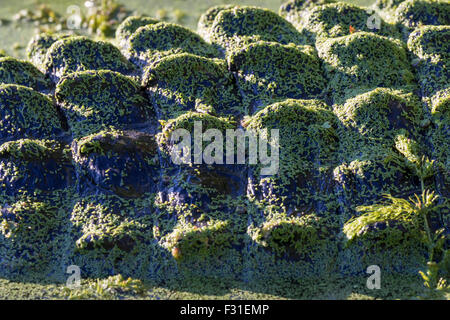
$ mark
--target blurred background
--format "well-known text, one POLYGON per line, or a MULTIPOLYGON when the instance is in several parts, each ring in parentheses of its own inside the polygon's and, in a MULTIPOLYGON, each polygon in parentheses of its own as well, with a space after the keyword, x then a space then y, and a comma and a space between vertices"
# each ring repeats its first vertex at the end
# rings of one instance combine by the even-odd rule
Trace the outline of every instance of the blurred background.
MULTIPOLYGON (((113 37, 115 29, 119 23, 129 15, 147 15, 162 20, 180 24, 195 30, 199 18, 209 7, 221 4, 251 5, 267 8, 278 13, 279 6, 287 0, 157 0, 53 0, 46 1, 32 0, 0 0, 0 50, 4 50, 8 54, 16 57, 25 58, 25 50, 28 42, 35 33, 42 32, 59 32, 89 35, 93 37, 107 39, 113 37)), ((346 0, 348 2, 364 6, 370 6, 375 0, 346 0)))

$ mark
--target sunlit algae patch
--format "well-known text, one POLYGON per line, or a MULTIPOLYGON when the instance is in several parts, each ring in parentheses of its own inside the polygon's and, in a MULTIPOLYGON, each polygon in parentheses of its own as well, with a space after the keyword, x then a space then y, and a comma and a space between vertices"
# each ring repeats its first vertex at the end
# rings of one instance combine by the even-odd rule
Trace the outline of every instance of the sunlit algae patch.
POLYGON ((103 277, 119 273, 136 278, 159 281, 189 275, 247 280, 292 279, 334 273, 343 275, 364 273, 368 265, 378 264, 387 272, 417 273, 428 258, 421 223, 397 200, 390 204, 383 195, 407 200, 425 188, 436 191, 439 207, 430 217, 431 232, 443 228, 448 236, 450 183, 449 42, 450 37, 449 2, 431 0, 379 1, 379 25, 367 24, 373 13, 364 8, 331 0, 292 0, 281 6, 279 14, 262 8, 228 5, 212 7, 200 19, 197 33, 178 25, 138 16, 128 17, 117 30, 115 44, 78 36, 43 34, 33 37, 28 47, 28 62, 9 57, 0 57, 0 276, 11 278, 41 278, 64 279, 66 266, 78 265, 85 277, 103 277), (265 129, 279 129, 279 171, 274 175, 263 175, 260 164, 175 164, 170 157, 175 147, 170 135, 179 128, 193 135, 198 121, 202 123, 201 130, 216 129, 225 136, 227 130, 241 129, 243 133, 258 134, 272 142, 265 129), (421 170, 425 157, 434 167, 421 170))

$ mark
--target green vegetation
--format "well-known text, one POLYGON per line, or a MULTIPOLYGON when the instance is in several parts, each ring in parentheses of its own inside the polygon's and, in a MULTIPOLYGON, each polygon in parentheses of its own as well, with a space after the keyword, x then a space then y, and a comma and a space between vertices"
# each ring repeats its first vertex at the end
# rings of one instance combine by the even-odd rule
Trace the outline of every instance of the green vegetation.
POLYGON ((95 70, 109 70, 118 72, 127 75, 133 74, 134 68, 132 64, 125 59, 117 48, 108 42, 100 41, 94 41, 85 37, 70 37, 61 39, 52 44, 48 50, 42 67, 45 71, 55 83, 62 77, 76 71, 95 70))
POLYGON ((377 87, 396 88, 414 85, 414 76, 407 58, 405 47, 402 42, 371 33, 363 32, 356 32, 351 35, 328 39, 319 41, 316 45, 319 57, 324 61, 326 73, 328 80, 328 91, 332 96, 334 101, 338 103, 354 95, 352 92, 356 89, 366 88, 371 90, 377 87))
POLYGON ((398 5, 395 14, 397 21, 406 27, 411 28, 417 27, 421 25, 450 25, 450 4, 448 1, 430 0, 406 0, 398 5))
POLYGON ((369 32, 387 36, 396 36, 396 32, 395 27, 388 24, 381 20, 379 29, 376 28, 370 29, 367 23, 371 14, 364 8, 341 2, 326 4, 312 8, 309 15, 305 18, 303 23, 299 27, 307 33, 312 35, 312 41, 316 38, 331 38, 349 35, 355 32, 369 32))
POLYGON ((201 111, 216 114, 232 114, 240 111, 240 107, 239 97, 236 91, 233 76, 228 70, 225 61, 218 59, 211 59, 187 53, 181 53, 168 56, 158 61, 153 67, 149 68, 144 76, 143 82, 149 92, 150 98, 157 111, 159 119, 165 120, 176 117, 187 111, 201 111), (180 73, 189 77, 180 77, 180 73))
POLYGON ((34 66, 30 62, 22 61, 15 59, 11 57, 0 58, 0 83, 7 84, 15 84, 24 86, 32 88, 38 91, 45 91, 50 89, 51 85, 49 80, 34 66))
POLYGON ((60 34, 44 33, 35 35, 28 44, 27 49, 27 57, 32 63, 43 71, 43 66, 45 59, 46 53, 53 43, 61 39, 69 37, 69 35, 60 34))
POLYGON ((257 41, 263 41, 278 42, 284 44, 294 43, 295 44, 305 44, 305 39, 291 24, 273 12, 269 10, 256 7, 238 7, 228 9, 220 10, 214 20, 209 30, 209 38, 211 42, 220 46, 228 53, 235 51, 250 43, 257 41))
POLYGON ((277 43, 260 41, 253 43, 229 55, 228 61, 229 69, 236 73, 239 88, 243 95, 244 114, 252 114, 259 109, 270 104, 287 98, 298 99, 317 98, 325 87, 326 82, 321 69, 321 64, 313 48, 309 46, 283 45, 277 43))
POLYGON ((123 48, 127 48, 129 38, 141 27, 158 23, 159 21, 153 18, 148 17, 144 16, 129 16, 119 25, 116 31, 116 39, 123 48))
POLYGON ((58 83, 55 94, 56 100, 65 112, 74 137, 79 137, 97 132, 103 129, 113 127, 121 129, 130 124, 144 122, 150 118, 153 112, 147 100, 140 91, 139 85, 129 78, 113 71, 99 70, 101 71, 86 71, 73 73, 65 77, 58 83))
POLYGON ((154 63, 159 61, 164 57, 179 53, 189 53, 212 58, 217 57, 219 53, 216 48, 207 43, 198 35, 186 28, 179 25, 163 22, 140 27, 129 39, 129 53, 127 54, 134 63, 141 66, 150 66, 154 63))
POLYGON ((23 86, 11 84, 0 84, 0 139, 10 138, 33 137, 53 137, 62 131, 61 124, 56 109, 52 103, 51 99, 29 88, 23 86))
MULTIPOLYGON (((14 23, 1 22, 0 32, 33 22, 40 31, 27 46, 28 62, 0 54, 0 264, 0 297, 91 299, 210 298, 448 298, 449 256, 448 249, 449 201, 449 140, 448 39, 447 0, 380 1, 381 30, 375 30, 366 23, 376 15, 366 8, 330 0, 292 0, 280 7, 279 13, 240 2, 236 4, 216 3, 199 19, 197 32, 168 21, 181 21, 193 27, 191 12, 181 5, 175 9, 148 6, 152 12, 134 12, 112 1, 96 1, 88 12, 81 12, 81 27, 66 33, 66 18, 47 6, 36 12, 22 11, 14 23), (195 143, 190 163, 178 163, 171 158, 177 142, 171 138, 177 128, 193 135, 196 122, 201 122, 203 135, 218 129, 224 138, 235 128, 245 134, 245 163, 198 163, 195 143), (365 290, 365 269, 374 263, 383 269, 383 288, 376 292, 365 290), (65 266, 79 265, 84 279, 79 288, 65 288, 65 266), (261 141, 256 147, 261 159, 256 163, 250 160, 255 134, 261 141), (265 153, 272 155, 276 174, 266 174, 265 153)), ((202 141, 201 150, 226 160, 218 151, 229 147, 215 136, 202 141)), ((15 46, 2 46, 19 50, 24 44, 18 39, 15 46)))

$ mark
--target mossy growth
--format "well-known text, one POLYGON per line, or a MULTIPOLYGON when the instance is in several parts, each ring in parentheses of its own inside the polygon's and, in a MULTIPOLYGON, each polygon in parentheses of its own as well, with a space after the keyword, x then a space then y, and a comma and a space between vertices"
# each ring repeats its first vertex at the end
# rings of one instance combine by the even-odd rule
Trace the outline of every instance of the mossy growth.
POLYGON ((77 71, 94 70, 108 70, 118 72, 127 75, 132 75, 136 73, 135 67, 122 55, 118 49, 108 42, 100 41, 94 41, 85 37, 79 36, 61 39, 52 44, 48 50, 43 65, 45 72, 55 83, 59 81, 61 77, 77 71))
POLYGON ((37 67, 42 71, 44 70, 43 66, 47 52, 53 43, 61 39, 70 37, 70 35, 59 34, 47 33, 41 33, 34 36, 30 41, 26 49, 27 54, 27 58, 37 67))
POLYGON ((0 58, 0 83, 5 84, 15 84, 24 86, 32 88, 38 91, 48 91, 51 87, 51 82, 32 64, 28 62, 15 59, 11 57, 6 57, 4 58, 0 58))
POLYGON ((166 151, 168 156, 170 153, 167 147, 171 147, 171 134, 178 129, 186 129, 192 136, 194 133, 195 122, 201 122, 202 126, 202 131, 205 131, 209 129, 217 129, 224 132, 227 129, 234 129, 237 127, 237 123, 232 119, 225 117, 218 117, 210 114, 192 111, 188 111, 175 118, 166 121, 160 120, 162 127, 162 131, 157 136, 158 142, 162 151, 166 151))
POLYGON ((8 195, 15 196, 23 193, 32 194, 49 195, 53 192, 66 188, 74 183, 75 176, 70 151, 65 145, 53 140, 42 140, 21 139, 3 143, 0 147, 0 181, 1 191, 0 195, 8 195))
POLYGON ((113 127, 120 129, 132 124, 142 123, 152 119, 153 111, 139 85, 128 77, 116 72, 105 70, 98 71, 86 71, 73 73, 65 77, 58 83, 55 94, 57 102, 61 107, 67 118, 74 137, 78 137, 94 133, 106 128, 113 127))
POLYGON ((397 8, 395 13, 396 21, 408 28, 414 28, 423 25, 450 25, 450 2, 438 0, 408 0, 401 3, 397 8))
MULTIPOLYGON (((215 200, 218 196, 231 195, 239 195, 243 190, 245 183, 243 169, 244 165, 226 164, 226 154, 227 150, 226 139, 226 131, 230 129, 234 131, 237 127, 237 123, 232 119, 224 117, 218 117, 204 113, 192 112, 188 112, 176 118, 162 122, 163 127, 162 132, 158 134, 157 138, 164 160, 169 163, 165 164, 166 171, 163 175, 171 176, 176 175, 176 178, 173 178, 168 181, 163 181, 163 187, 168 190, 175 187, 178 191, 190 195, 185 199, 189 202, 194 202, 198 201, 200 207, 204 207, 204 204, 215 200), (198 164, 196 159, 199 155, 203 163, 203 157, 195 152, 203 150, 206 152, 213 144, 206 141, 196 141, 195 125, 200 123, 202 134, 204 134, 210 129, 219 130, 223 138, 223 144, 219 139, 221 150, 215 149, 211 151, 211 155, 216 161, 219 156, 218 162, 207 165, 198 164), (182 150, 173 148, 181 141, 173 140, 172 134, 179 129, 184 129, 191 135, 191 139, 188 143, 191 150, 189 159, 186 154, 181 154, 182 150), (186 162, 178 164, 173 162, 175 155, 186 162), (204 195, 208 195, 209 201, 204 195), (180 181, 176 184, 175 185, 175 181, 180 181)), ((214 141, 214 146, 217 147, 217 141, 214 141)), ((233 151, 237 149, 235 144, 233 151)))
POLYGON ((0 147, 0 157, 3 158, 18 158, 32 160, 57 159, 65 161, 70 161, 71 157, 69 153, 65 150, 64 145, 54 140, 40 140, 24 139, 15 140, 3 143, 0 147))
POLYGON ((414 30, 410 35, 408 41, 408 48, 414 55, 413 65, 417 68, 420 87, 426 102, 428 102, 431 113, 438 113, 445 114, 446 104, 448 107, 448 102, 449 82, 450 80, 447 71, 450 66, 450 26, 424 26, 414 30))
POLYGON ((87 185, 92 184, 101 189, 106 191, 111 191, 120 196, 127 198, 136 198, 141 196, 148 192, 155 192, 159 175, 159 160, 156 141, 152 135, 136 131, 112 131, 108 130, 82 138, 76 142, 75 146, 74 159, 79 166, 79 179, 83 179, 81 183, 87 185))
POLYGON ((343 193, 343 198, 350 202, 358 205, 378 199, 382 193, 401 194, 406 194, 416 191, 419 186, 419 182, 415 177, 413 164, 423 149, 421 134, 421 128, 424 118, 420 99, 408 90, 396 90, 385 88, 378 88, 371 91, 362 93, 348 100, 342 105, 335 105, 334 110, 343 125, 339 134, 341 138, 339 155, 343 164, 335 169, 335 178, 343 193))
POLYGON ((287 44, 291 43, 298 44, 305 44, 306 40, 295 28, 292 24, 285 20, 275 13, 269 10, 256 7, 248 7, 236 7, 220 11, 215 18, 210 30, 210 41, 222 47, 225 52, 231 52, 241 48, 245 45, 257 41, 263 41, 278 42, 282 44, 287 44))
POLYGON ((254 237, 256 242, 262 246, 273 252, 280 257, 298 258, 308 256, 321 249, 331 235, 332 230, 328 229, 323 220, 325 219, 309 213, 308 215, 274 218, 266 222, 259 228, 254 237))
POLYGON ((399 88, 406 86, 415 86, 415 81, 414 76, 407 58, 406 51, 402 42, 371 33, 363 32, 357 32, 350 35, 321 41, 316 44, 319 56, 324 60, 326 75, 329 79, 328 86, 328 91, 335 103, 341 103, 347 98, 355 95, 354 90, 366 88, 367 90, 379 87, 399 88))
POLYGON ((341 2, 337 2, 315 7, 310 12, 304 20, 303 28, 312 35, 312 40, 322 38, 330 38, 346 36, 359 31, 375 33, 380 35, 389 36, 397 36, 395 27, 388 24, 379 17, 380 25, 376 27, 375 20, 370 24, 368 23, 369 19, 374 13, 366 9, 350 4, 341 2))
POLYGON ((142 214, 138 218, 132 211, 136 209, 132 202, 128 201, 116 196, 110 195, 100 195, 96 196, 89 196, 78 200, 75 204, 71 213, 70 219, 74 228, 73 232, 76 236, 75 251, 84 255, 88 255, 94 258, 101 258, 105 259, 110 258, 114 260, 129 254, 136 255, 141 250, 146 251, 143 245, 149 243, 153 238, 151 216, 150 214, 142 214))
POLYGON ((275 211, 286 212, 308 212, 315 209, 318 203, 323 203, 322 211, 327 211, 326 206, 334 201, 331 189, 331 183, 329 183, 331 170, 337 161, 336 152, 338 148, 337 119, 331 110, 325 103, 318 100, 300 100, 288 99, 281 102, 270 105, 260 111, 245 121, 245 126, 249 131, 259 135, 259 139, 266 140, 273 150, 274 146, 279 145, 279 169, 275 175, 268 176, 260 175, 261 164, 251 166, 254 178, 252 196, 263 207, 267 206, 268 211, 272 205, 275 211), (266 130, 279 129, 279 141, 274 141, 274 137, 270 135, 266 130))
POLYGON ((278 43, 261 41, 253 43, 231 54, 228 59, 229 69, 236 73, 240 92, 244 95, 243 104, 245 114, 252 114, 260 108, 272 103, 289 98, 296 99, 309 99, 318 97, 327 84, 322 72, 321 63, 312 47, 308 46, 298 46, 293 44, 283 45, 278 43))
POLYGON ((379 150, 384 148, 388 150, 391 149, 398 134, 408 134, 410 138, 415 139, 419 138, 419 132, 421 123, 424 117, 422 110, 420 99, 412 93, 407 90, 397 90, 385 88, 378 88, 361 94, 348 100, 342 105, 335 105, 334 108, 336 114, 343 125, 350 130, 346 133, 352 136, 346 140, 345 151, 344 156, 352 155, 355 157, 362 153, 368 153, 379 154, 379 150))
POLYGON ((229 227, 229 222, 225 221, 217 221, 211 220, 206 223, 195 225, 187 224, 179 225, 165 238, 165 244, 175 260, 180 261, 191 259, 197 260, 212 256, 218 258, 225 250, 233 245, 233 235, 229 227))
POLYGON ((424 242, 426 235, 421 229, 423 222, 423 218, 418 212, 411 202, 407 200, 393 197, 388 195, 385 202, 370 206, 361 206, 357 208, 358 212, 364 213, 347 221, 344 225, 343 230, 348 240, 347 246, 358 241, 364 243, 366 247, 378 250, 395 249, 421 246, 424 242))
POLYGON ((159 119, 165 120, 176 117, 187 111, 199 111, 219 114, 235 114, 241 112, 240 98, 236 87, 234 81, 233 75, 229 72, 225 61, 218 59, 211 59, 187 53, 182 53, 163 58, 146 71, 143 82, 147 89, 151 101, 157 111, 159 119))
POLYGON ((129 16, 119 25, 116 31, 116 39, 120 46, 124 49, 128 49, 128 41, 131 36, 135 33, 135 31, 141 27, 158 23, 159 21, 153 18, 148 17, 144 16, 129 16))
POLYGON ((205 13, 200 16, 198 23, 197 30, 198 34, 204 38, 205 40, 209 42, 210 30, 213 24, 216 17, 220 11, 230 9, 238 6, 233 5, 230 5, 226 4, 224 5, 220 5, 214 6, 208 9, 205 13))
POLYGON ((141 27, 129 38, 129 49, 127 54, 132 62, 141 67, 150 66, 154 63, 159 61, 163 57, 179 53, 189 53, 210 58, 219 57, 220 53, 215 47, 205 42, 199 35, 184 27, 171 23, 162 22, 142 27, 141 27))
POLYGON ((404 0, 376 0, 373 6, 375 8, 385 11, 395 10, 404 0))
POLYGON ((404 2, 406 0, 376 0, 374 4, 373 3, 373 7, 377 8, 381 10, 387 10, 396 9, 400 3, 404 2))
POLYGON ((337 2, 333 0, 289 0, 281 5, 279 11, 279 15, 286 19, 286 20, 290 22, 300 30, 304 24, 304 20, 314 7, 322 5, 337 2))
POLYGON ((62 133, 62 127, 56 107, 53 104, 51 99, 27 87, 11 84, 0 85, 0 139, 9 139, 27 137, 32 137, 36 138, 43 137, 54 137, 62 133))
POLYGON ((52 258, 54 244, 52 238, 58 228, 59 220, 60 216, 57 207, 25 197, 19 201, 12 203, 1 203, 0 208, 0 253, 2 257, 0 264, 2 271, 26 274, 33 271, 44 271, 48 266, 52 258))
POLYGON ((65 286, 62 290, 62 295, 70 300, 90 300, 94 299, 99 300, 120 300, 125 296, 131 295, 134 296, 139 296, 143 294, 145 290, 145 286, 140 279, 125 278, 120 274, 103 279, 89 280, 82 281, 80 287, 70 288, 65 286))

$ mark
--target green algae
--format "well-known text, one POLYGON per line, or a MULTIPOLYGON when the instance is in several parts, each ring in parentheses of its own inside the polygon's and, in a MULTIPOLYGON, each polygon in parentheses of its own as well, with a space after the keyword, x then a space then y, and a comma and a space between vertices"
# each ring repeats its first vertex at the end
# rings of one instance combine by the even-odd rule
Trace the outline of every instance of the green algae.
POLYGON ((151 65, 164 57, 179 53, 188 53, 211 58, 217 57, 220 55, 217 49, 204 41, 201 37, 190 30, 184 27, 175 24, 163 22, 157 23, 138 28, 129 40, 129 51, 127 54, 134 63, 140 66, 151 65))
POLYGON ((448 70, 450 58, 449 48, 450 27, 446 26, 424 26, 414 30, 410 35, 408 41, 408 49, 414 54, 415 62, 415 66, 418 72, 419 83, 421 87, 422 95, 428 103, 431 113, 440 113, 445 114, 448 97, 448 86, 449 80, 445 70, 448 70))
MULTIPOLYGON (((197 275, 201 284, 215 278, 278 281, 270 291, 278 292, 278 282, 288 281, 289 285, 312 274, 361 273, 368 264, 378 263, 390 271, 415 272, 421 265, 421 246, 408 240, 416 234, 409 221, 396 221, 389 216, 367 222, 363 216, 355 217, 352 224, 360 226, 351 246, 342 250, 341 232, 345 221, 356 214, 355 206, 378 202, 383 191, 406 197, 417 190, 419 181, 414 176, 414 166, 423 150, 437 160, 437 176, 427 176, 425 183, 430 185, 434 182, 445 197, 449 184, 445 177, 448 166, 448 92, 445 77, 440 76, 446 69, 446 27, 422 27, 412 33, 408 46, 413 60, 406 54, 404 42, 366 32, 353 32, 342 27, 317 33, 330 37, 342 31, 342 36, 334 39, 320 38, 316 44, 320 59, 312 47, 297 45, 298 32, 288 35, 292 27, 283 28, 286 38, 277 38, 268 25, 242 35, 234 26, 223 42, 233 46, 225 60, 207 58, 219 56, 217 52, 209 56, 200 50, 191 53, 194 42, 143 48, 143 57, 150 52, 144 82, 148 96, 143 95, 142 88, 131 79, 114 72, 97 70, 111 67, 104 64, 84 63, 80 70, 96 70, 72 73, 79 68, 68 70, 58 85, 56 99, 72 130, 72 155, 65 144, 71 137, 61 136, 65 143, 19 138, 55 138, 53 133, 9 134, 0 138, 10 140, 0 146, 1 203, 8 211, 10 203, 20 203, 22 192, 36 197, 32 202, 49 203, 72 215, 56 218, 64 226, 50 242, 54 247, 42 253, 64 258, 58 267, 44 259, 35 270, 52 270, 51 275, 61 274, 61 264, 79 264, 86 275, 97 277, 120 273, 142 279, 152 279, 160 283, 169 279, 185 279, 197 275), (280 173, 273 177, 260 176, 259 165, 239 168, 211 165, 175 166, 167 157, 172 146, 168 138, 175 129, 184 128, 191 132, 196 120, 203 122, 204 128, 233 129, 241 125, 245 130, 261 133, 269 143, 275 142, 263 132, 266 127, 281 130, 280 173), (72 181, 47 164, 50 159, 67 166, 73 160, 77 173, 77 182, 72 181), (48 178, 41 183, 26 181, 4 187, 12 180, 34 175, 32 170, 41 171, 48 178), (299 96, 290 79, 297 77, 304 84, 320 88, 299 96), (64 183, 47 187, 54 174, 63 177, 64 183), (331 107, 319 100, 283 100, 287 98, 320 99, 336 103, 331 107), (159 151, 152 135, 138 131, 158 131, 159 151), (146 185, 139 191, 128 189, 131 184, 146 185), (324 63, 328 84, 321 71, 321 59, 324 63), (410 64, 416 68, 418 81, 414 79, 410 64), (250 98, 256 101, 254 110, 248 107, 250 98), (422 111, 420 96, 429 110, 422 111), (54 191, 67 186, 67 193, 54 191), (328 96, 321 92, 326 84, 328 96), (423 92, 434 95, 431 101, 423 92), (164 121, 157 127, 156 118, 164 121), (150 178, 142 183, 141 176, 150 178)), ((198 31, 207 41, 212 41, 220 17, 245 11, 241 8, 224 6, 211 9, 204 17, 198 31)), ((23 92, 49 101, 48 111, 60 122, 58 112, 49 99, 23 87, 4 86, 23 90, 10 96, 24 100, 23 92)), ((123 39, 158 25, 132 19, 123 39)), ((18 259, 25 269, 5 270, 6 275, 25 273, 34 258, 32 254, 18 259)), ((95 280, 88 293, 74 293, 72 297, 102 298, 95 280)), ((55 41, 50 40, 36 55, 40 60, 55 41)), ((294 4, 309 12, 317 7, 309 2, 294 4)), ((275 29, 286 25, 280 17, 273 18, 275 29)), ((17 249, 9 240, 3 243, 8 253, 17 249)), ((113 288, 111 297, 123 296, 113 288)), ((446 211, 442 211, 444 224, 448 224, 446 211)), ((284 296, 301 296, 289 290, 284 296)), ((194 40, 193 32, 184 34, 194 40)), ((126 298, 136 294, 124 292, 126 298)))
POLYGON ((198 34, 204 38, 205 40, 209 42, 210 30, 213 24, 216 17, 219 13, 220 11, 230 9, 236 6, 232 5, 218 5, 210 8, 199 18, 197 29, 198 34))
POLYGON ((0 216, 0 236, 2 239, 0 246, 0 251, 3 258, 0 264, 5 271, 12 270, 29 272, 44 267, 51 262, 54 244, 51 240, 59 222, 58 208, 41 202, 37 202, 30 199, 24 199, 8 205, 3 205, 0 216))
POLYGON ((97 279, 96 281, 88 280, 81 283, 79 288, 69 288, 67 287, 62 290, 62 295, 71 300, 83 300, 88 299, 90 300, 95 299, 100 300, 107 299, 105 300, 121 299, 125 296, 142 296, 145 290, 144 284, 139 279, 125 278, 120 274, 103 279, 97 279))
POLYGON ((283 45, 277 43, 265 42, 256 42, 242 48, 241 50, 233 52, 228 58, 229 69, 236 73, 239 88, 244 97, 243 102, 245 114, 253 114, 256 110, 269 104, 278 101, 288 98, 297 99, 301 99, 314 98, 318 97, 324 88, 326 82, 322 72, 321 64, 313 48, 309 46, 283 45))
POLYGON ((224 117, 218 117, 205 113, 194 112, 192 111, 188 111, 176 118, 170 119, 166 121, 160 120, 162 125, 162 129, 160 133, 158 133, 157 138, 162 150, 166 150, 166 148, 169 144, 170 139, 171 135, 175 130, 179 129, 183 129, 187 130, 192 135, 194 130, 194 125, 196 121, 201 122, 202 126, 202 130, 215 129, 223 131, 227 129, 236 129, 236 123, 232 120, 228 118, 224 117))
POLYGON ((319 217, 312 215, 304 215, 306 216, 273 219, 264 223, 258 231, 255 240, 263 246, 268 248, 279 256, 304 256, 312 253, 316 250, 321 249, 326 240, 330 235, 330 231, 326 228, 319 217))
POLYGON ((50 48, 53 43, 61 39, 69 37, 69 35, 48 33, 42 33, 36 35, 32 38, 28 44, 26 49, 27 53, 27 58, 37 67, 42 71, 44 71, 43 64, 44 66, 45 57, 49 48, 50 48))
POLYGON ((153 18, 148 17, 144 16, 129 16, 120 24, 116 31, 116 39, 122 48, 126 48, 128 43, 129 38, 141 27, 158 23, 159 21, 153 18))
POLYGON ((154 190, 159 176, 159 160, 156 141, 152 135, 136 131, 115 131, 104 131, 88 136, 82 138, 76 142, 74 156, 74 160, 79 166, 79 177, 85 177, 89 182, 93 183, 99 188, 110 191, 125 198, 136 198, 154 190), (111 168, 120 168, 120 170, 115 170, 111 168))
POLYGON ((0 113, 1 117, 0 126, 0 138, 27 137, 52 137, 62 132, 62 128, 57 111, 50 98, 39 93, 29 88, 18 85, 6 84, 8 85, 0 85, 0 113))
POLYGON ((257 41, 261 41, 278 42, 282 44, 287 44, 291 43, 298 44, 306 44, 305 38, 295 29, 295 27, 272 11, 256 7, 235 7, 230 9, 222 10, 216 16, 210 30, 209 38, 211 42, 220 46, 228 53, 238 49, 247 44, 257 41))
POLYGON ((409 28, 413 28, 422 25, 450 25, 450 4, 448 1, 430 0, 408 0, 401 3, 397 8, 395 13, 396 21, 409 28))
POLYGON ((224 60, 216 59, 211 59, 186 53, 181 53, 163 58, 153 66, 149 68, 144 76, 143 83, 146 87, 152 103, 155 107, 157 111, 159 119, 164 120, 176 117, 187 111, 200 111, 221 114, 230 114, 240 112, 239 96, 235 87, 233 75, 228 71, 227 66, 224 60), (181 78, 180 75, 186 75, 181 78))
POLYGON ((135 217, 129 212, 125 211, 130 202, 115 196, 102 195, 98 196, 89 196, 81 199, 76 202, 71 213, 71 221, 78 237, 75 243, 75 250, 85 255, 92 255, 95 257, 111 258, 112 262, 117 258, 124 255, 136 255, 142 243, 153 238, 152 232, 148 232, 151 228, 151 216, 144 216, 139 218, 135 217))
POLYGON ((42 140, 22 139, 6 142, 0 146, 0 157, 3 158, 8 157, 28 159, 35 159, 33 160, 43 159, 56 158, 68 160, 70 161, 71 157, 65 151, 63 146, 59 142, 52 140, 42 140))
POLYGON ((0 83, 5 84, 15 84, 24 86, 32 88, 38 91, 48 91, 51 87, 51 83, 35 66, 28 62, 15 59, 11 57, 6 57, 4 58, 0 58, 0 83))
POLYGON ((268 215, 280 212, 294 213, 309 212, 315 208, 318 203, 324 202, 331 206, 327 209, 325 204, 322 211, 334 210, 333 196, 322 190, 320 181, 326 181, 330 179, 330 170, 336 161, 336 152, 338 147, 337 120, 328 106, 323 102, 316 100, 299 100, 290 99, 270 105, 260 111, 246 121, 247 131, 262 133, 265 140, 272 145, 274 143, 268 135, 263 133, 264 128, 270 129, 274 128, 279 129, 279 170, 275 176, 259 176, 259 168, 261 164, 254 166, 254 174, 255 178, 253 195, 258 204, 268 215))
POLYGON ((304 23, 305 18, 310 13, 311 9, 315 8, 316 6, 323 5, 336 2, 333 0, 291 0, 286 2, 281 5, 279 11, 279 15, 286 19, 286 20, 290 22, 299 29, 301 30, 304 23))
POLYGON ((357 32, 350 35, 341 37, 324 40, 316 44, 319 56, 324 62, 326 74, 329 81, 328 86, 328 90, 335 102, 340 102, 352 95, 352 91, 363 88, 372 89, 379 87, 386 87, 397 88, 414 85, 414 77, 406 53, 404 43, 371 33, 363 32, 357 32))
POLYGON ((116 72, 105 70, 87 71, 73 73, 61 79, 56 88, 55 96, 58 103, 67 117, 69 126, 74 136, 78 137, 99 131, 105 128, 114 127, 118 129, 124 128, 127 125, 147 121, 153 113, 152 109, 144 95, 141 93, 139 85, 129 78, 116 72))
POLYGON ((380 23, 379 28, 374 26, 371 30, 368 24, 369 18, 373 15, 367 9, 341 2, 325 4, 324 5, 313 8, 301 27, 311 34, 313 40, 316 38, 330 38, 346 36, 358 31, 365 32, 370 32, 386 36, 397 36, 395 27, 388 24, 379 17, 380 23))
POLYGON ((108 70, 118 72, 127 75, 132 75, 135 71, 133 65, 125 59, 117 48, 108 42, 100 41, 94 41, 85 37, 77 36, 61 39, 52 44, 48 50, 42 67, 54 82, 58 82, 61 77, 77 71, 94 70, 108 70))
POLYGON ((420 126, 424 117, 420 101, 412 92, 382 88, 377 88, 348 100, 342 105, 334 106, 335 113, 343 125, 340 131, 341 142, 340 153, 343 164, 336 169, 336 178, 345 190, 341 191, 347 193, 349 200, 359 205, 370 199, 383 193, 402 194, 414 191, 419 187, 410 164, 424 147, 420 138, 420 126), (414 157, 405 150, 416 150, 414 157))
POLYGON ((166 245, 176 260, 181 261, 185 259, 201 259, 210 256, 217 256, 221 254, 224 249, 232 245, 233 234, 230 232, 229 223, 225 221, 210 221, 199 226, 179 225, 167 236, 166 245))

